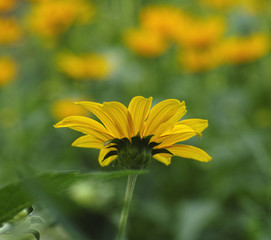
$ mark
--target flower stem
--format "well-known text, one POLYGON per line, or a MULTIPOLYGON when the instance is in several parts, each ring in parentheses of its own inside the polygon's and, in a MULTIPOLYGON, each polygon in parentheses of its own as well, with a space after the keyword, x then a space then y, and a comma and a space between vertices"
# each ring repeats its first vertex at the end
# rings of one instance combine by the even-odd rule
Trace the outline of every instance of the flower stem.
POLYGON ((131 204, 131 202, 135 185, 137 177, 137 174, 132 174, 128 176, 128 177, 125 195, 123 208, 122 211, 119 224, 118 231, 117 235, 116 240, 124 240, 125 230, 128 216, 131 204))

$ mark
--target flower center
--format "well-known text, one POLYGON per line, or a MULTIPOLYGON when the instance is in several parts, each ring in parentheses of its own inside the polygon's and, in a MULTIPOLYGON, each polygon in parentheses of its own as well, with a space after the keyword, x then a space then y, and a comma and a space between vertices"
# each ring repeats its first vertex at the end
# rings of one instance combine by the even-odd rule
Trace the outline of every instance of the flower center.
POLYGON ((104 157, 103 162, 107 158, 114 155, 118 155, 116 162, 124 167, 128 169, 140 169, 145 168, 149 166, 152 160, 152 156, 156 154, 163 153, 167 153, 172 154, 168 150, 164 149, 154 149, 154 147, 158 146, 160 143, 150 141, 152 136, 152 135, 142 138, 138 135, 131 138, 132 139, 124 138, 120 139, 116 138, 109 141, 104 144, 110 149, 111 148, 113 149, 104 157))

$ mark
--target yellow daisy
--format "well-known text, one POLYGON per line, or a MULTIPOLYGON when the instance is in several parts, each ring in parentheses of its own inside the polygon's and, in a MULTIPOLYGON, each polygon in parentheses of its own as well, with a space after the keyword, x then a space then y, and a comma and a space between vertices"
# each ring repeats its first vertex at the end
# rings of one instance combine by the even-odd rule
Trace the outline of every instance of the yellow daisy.
POLYGON ((179 121, 185 114, 186 110, 185 103, 175 99, 167 99, 155 105, 151 110, 152 98, 145 98, 141 96, 136 96, 131 101, 128 108, 118 102, 104 102, 103 104, 86 101, 75 103, 83 106, 99 118, 101 123, 90 118, 82 116, 70 116, 65 118, 54 126, 55 128, 67 127, 86 134, 73 142, 72 146, 100 149, 99 162, 101 166, 106 166, 114 161, 128 169, 138 169, 147 167, 153 158, 167 165, 171 163, 172 156, 178 156, 192 159, 204 162, 208 162, 212 159, 207 153, 200 149, 189 145, 177 144, 179 142, 187 140, 196 135, 201 136, 201 132, 208 126, 208 121, 200 119, 190 119, 179 121))

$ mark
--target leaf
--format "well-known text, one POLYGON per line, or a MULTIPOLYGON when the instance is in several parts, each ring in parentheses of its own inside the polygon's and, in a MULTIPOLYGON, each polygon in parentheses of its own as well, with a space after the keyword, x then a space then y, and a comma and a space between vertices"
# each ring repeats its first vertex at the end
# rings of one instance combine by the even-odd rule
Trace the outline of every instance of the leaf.
POLYGON ((124 171, 100 172, 85 173, 74 172, 53 172, 45 173, 41 175, 35 177, 29 178, 22 178, 19 182, 10 184, 0 189, 0 225, 10 220, 17 214, 24 209, 29 207, 37 201, 41 200, 42 196, 39 195, 37 191, 32 191, 31 186, 40 186, 44 187, 48 191, 56 193, 60 193, 66 190, 73 184, 78 181, 83 180, 89 179, 102 180, 107 180, 124 177, 133 174, 143 174, 148 172, 145 170, 140 170, 136 171, 130 170, 124 171))

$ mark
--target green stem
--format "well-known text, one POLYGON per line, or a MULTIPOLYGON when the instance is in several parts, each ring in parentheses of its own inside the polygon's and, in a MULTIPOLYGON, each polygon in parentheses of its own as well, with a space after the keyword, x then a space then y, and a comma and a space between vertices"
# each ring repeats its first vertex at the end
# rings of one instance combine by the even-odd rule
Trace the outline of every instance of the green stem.
POLYGON ((132 174, 128 176, 128 177, 125 195, 124 203, 120 219, 116 240, 124 240, 125 230, 128 216, 131 204, 131 202, 136 181, 137 177, 137 174, 132 174))

